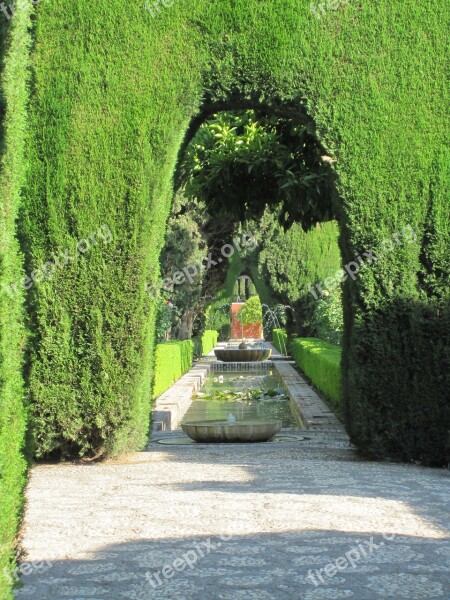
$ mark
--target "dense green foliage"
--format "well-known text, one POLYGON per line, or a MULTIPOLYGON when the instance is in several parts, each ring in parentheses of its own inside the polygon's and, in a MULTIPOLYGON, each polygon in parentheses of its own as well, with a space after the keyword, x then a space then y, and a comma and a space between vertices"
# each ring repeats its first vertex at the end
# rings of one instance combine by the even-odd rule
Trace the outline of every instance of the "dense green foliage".
POLYGON ((206 356, 216 347, 218 339, 218 332, 213 330, 206 330, 201 337, 201 356, 206 356))
POLYGON ((291 349, 292 355, 298 367, 303 371, 316 387, 335 403, 337 407, 341 407, 342 403, 342 393, 341 348, 319 339, 313 338, 298 338, 291 341, 291 349))
POLYGON ((421 286, 428 296, 439 298, 449 297, 450 291, 450 254, 449 250, 450 228, 449 202, 450 180, 450 149, 446 147, 441 149, 433 165, 430 188, 429 202, 423 235, 421 256, 422 270, 419 276, 421 286))
MULTIPOLYGON (((147 438, 156 306, 145 290, 158 278, 158 263, 173 195, 173 177, 183 149, 205 118, 220 112, 252 108, 270 115, 304 118, 333 163, 337 194, 332 197, 334 214, 341 227, 340 244, 344 265, 410 224, 417 238, 401 244, 345 282, 344 307, 343 379, 349 429, 354 441, 374 453, 413 458, 426 456, 427 439, 435 432, 433 460, 443 456, 443 431, 450 428, 447 411, 448 375, 425 369, 410 357, 418 332, 431 332, 432 356, 442 356, 447 339, 443 326, 448 221, 445 156, 441 150, 447 138, 447 64, 440 51, 447 45, 447 7, 440 0, 391 2, 384 0, 350 3, 317 19, 308 4, 294 0, 235 0, 178 2, 154 18, 139 4, 100 0, 87 6, 80 0, 39 3, 32 54, 33 82, 29 113, 31 135, 27 139, 28 180, 23 195, 20 233, 27 274, 107 224, 114 241, 99 246, 28 290, 27 303, 33 335, 28 377, 37 455, 56 452, 72 456, 141 447, 147 438), (417 415, 408 408, 429 401, 427 389, 433 389, 436 404, 427 426, 417 431, 415 448, 405 442, 417 415), (396 403, 389 415, 408 414, 393 430, 367 427, 367 415, 386 419, 386 407, 380 400, 396 403), (395 339, 396 361, 378 354, 388 335, 395 339), (421 382, 405 393, 405 377, 421 382)), ((9 146, 14 173, 9 173, 6 188, 24 169, 22 128, 18 129, 16 146, 9 146)), ((9 262, 18 259, 15 247, 2 249, 9 262)), ((11 106, 10 122, 23 113, 23 107, 11 106)), ((10 366, 16 381, 20 378, 19 362, 10 366)), ((230 282, 229 299, 239 270, 230 282)))
POLYGON ((283 329, 272 329, 272 342, 275 347, 281 354, 286 355, 288 354, 288 348, 289 350, 288 341, 288 337, 286 331, 283 329))
POLYGON ((296 332, 301 335, 319 335, 314 317, 317 307, 317 298, 321 296, 316 288, 316 297, 310 292, 310 287, 325 280, 329 276, 335 273, 341 266, 341 258, 338 242, 338 224, 334 221, 321 224, 305 232, 299 224, 294 224, 286 232, 279 224, 278 211, 266 211, 256 235, 258 242, 258 267, 261 274, 268 282, 280 301, 287 305, 292 306, 295 312, 296 332))
POLYGON ((0 25, 0 61, 7 61, 1 77, 0 90, 0 105, 1 117, 7 110, 7 118, 2 120, 0 132, 0 439, 0 599, 9 600, 12 596, 11 585, 6 573, 13 568, 15 556, 15 538, 21 515, 27 462, 25 458, 27 413, 23 387, 22 372, 26 339, 24 325, 23 288, 19 285, 15 294, 9 284, 21 281, 24 277, 22 259, 16 234, 16 223, 20 199, 20 193, 25 174, 24 149, 24 135, 27 123, 26 117, 29 40, 28 31, 30 4, 28 8, 20 11, 8 27, 2 14, 0 25))
POLYGON ((244 276, 240 276, 236 281, 233 290, 233 296, 232 298, 233 302, 244 302, 253 296, 257 295, 256 287, 250 278, 244 276))
MULTIPOLYGON (((155 325, 155 334, 158 342, 168 341, 170 337, 170 334, 174 319, 173 312, 174 314, 174 307, 162 293, 157 300, 157 307, 155 325)), ((160 286, 155 286, 155 290, 157 288, 160 286)))
POLYGON ((243 265, 242 260, 239 254, 236 253, 230 258, 229 267, 226 273, 226 278, 224 283, 218 291, 214 300, 206 309, 206 329, 218 330, 220 341, 229 339, 231 331, 231 304, 233 300, 233 291, 235 282, 243 269, 243 265))
POLYGON ((314 311, 312 317, 312 327, 314 328, 316 337, 333 344, 341 346, 343 333, 343 317, 342 294, 341 289, 337 289, 330 293, 326 290, 323 296, 318 298, 315 304, 314 311))
POLYGON ((192 367, 194 355, 194 343, 189 339, 184 341, 168 342, 156 345, 155 358, 155 371, 153 389, 153 398, 157 398, 163 393, 178 379, 192 367))
MULTIPOLYGON (((60 0, 39 4, 33 30, 23 7, 13 19, 13 43, 2 72, 2 105, 7 107, 1 146, 0 283, 8 285, 28 274, 107 224, 113 238, 26 291, 32 343, 26 374, 33 416, 36 454, 90 455, 143 447, 146 441, 150 408, 156 303, 145 290, 158 280, 160 255, 173 196, 173 177, 182 150, 202 121, 221 110, 256 109, 270 115, 303 117, 331 158, 340 200, 334 199, 334 214, 341 227, 340 246, 345 264, 410 225, 417 235, 345 282, 344 299, 343 385, 348 427, 354 441, 373 455, 443 462, 449 427, 449 316, 448 153, 442 150, 448 137, 447 84, 448 7, 441 0, 352 2, 315 19, 308 2, 271 0, 179 1, 153 18, 140 3, 99 0, 87 6, 83 0, 60 0), (33 85, 29 106, 30 136, 26 132, 28 47, 32 48, 33 85), (18 239, 26 260, 22 266, 18 239)), ((22 382, 25 319, 21 307, 22 285, 14 298, 3 292, 0 301, 0 503, 1 567, 11 560, 14 532, 19 514, 25 462, 23 456, 25 417, 22 382)), ((229 303, 237 276, 246 269, 235 262, 220 293, 219 302, 229 303)), ((293 270, 301 258, 284 250, 293 270)), ((250 273, 263 302, 267 302, 258 286, 258 270, 250 273)), ((289 303, 298 301, 288 282, 289 303)), ((267 268, 275 287, 277 268, 267 268)), ((9 595, 2 580, 0 594, 9 595)))
POLYGON ((236 318, 243 326, 248 325, 257 324, 262 322, 263 313, 261 303, 259 296, 253 296, 248 299, 236 314, 236 318))
POLYGON ((289 119, 259 114, 252 110, 241 112, 219 113, 202 125, 190 146, 182 168, 185 172, 187 195, 204 200, 211 214, 228 216, 242 221, 248 218, 262 216, 265 206, 276 202, 281 205, 280 211, 285 222, 292 222, 299 218, 307 227, 319 219, 325 220, 331 217, 330 172, 328 166, 320 157, 323 153, 314 135, 314 129, 301 116, 298 120, 294 114, 289 119))
POLYGON ((177 194, 171 216, 168 221, 164 248, 161 258, 161 286, 169 298, 172 306, 171 317, 172 315, 171 332, 172 336, 177 339, 191 339, 194 319, 204 306, 205 302, 202 298, 202 292, 207 272, 201 267, 203 259, 207 254, 207 240, 202 230, 202 225, 205 226, 204 207, 194 202, 187 204, 181 195, 177 194))
MULTIPOLYGON (((448 435, 450 419, 448 376, 450 369, 450 303, 400 300, 393 304, 381 307, 369 317, 374 320, 366 336, 355 335, 350 351, 353 361, 358 360, 368 380, 366 388, 371 398, 377 398, 377 403, 362 403, 355 391, 350 397, 347 416, 352 431, 356 430, 361 448, 372 456, 393 456, 406 461, 412 459, 438 465, 448 461, 448 435), (382 329, 378 326, 380 322, 386 326, 382 329), (379 368, 380 363, 385 366, 383 370, 379 368), (375 372, 379 377, 375 383, 375 372)), ((360 322, 357 330, 368 326, 365 320, 360 322)), ((351 390, 356 390, 357 381, 351 381, 351 390)))

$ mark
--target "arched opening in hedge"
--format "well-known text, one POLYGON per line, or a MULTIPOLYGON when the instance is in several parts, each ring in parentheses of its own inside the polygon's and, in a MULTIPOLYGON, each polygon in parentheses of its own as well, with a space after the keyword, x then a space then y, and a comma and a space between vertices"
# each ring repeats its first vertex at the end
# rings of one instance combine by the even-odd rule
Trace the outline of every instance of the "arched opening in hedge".
MULTIPOLYGON (((163 253, 163 281, 168 274, 171 281, 175 272, 181 285, 172 285, 170 301, 178 307, 191 303, 181 311, 191 317, 196 306, 199 327, 206 322, 200 318, 203 307, 192 297, 193 286, 203 277, 203 287, 197 289, 203 300, 211 298, 207 311, 206 328, 219 329, 221 340, 229 338, 231 301, 239 294, 234 289, 240 276, 247 274, 272 320, 280 326, 279 321, 286 322, 286 309, 291 333, 315 335, 314 316, 317 303, 339 289, 341 261, 338 243, 338 222, 330 220, 340 208, 331 168, 332 160, 318 142, 313 123, 302 106, 296 113, 292 105, 278 106, 270 112, 261 104, 237 103, 239 107, 246 106, 246 110, 232 111, 224 104, 219 105, 226 110, 216 113, 204 112, 187 131, 188 144, 183 142, 175 172, 175 199, 163 253), (195 262, 207 253, 210 257, 208 268, 185 267, 187 278, 181 275, 181 263, 195 262), (196 245, 203 248, 204 254, 194 252, 196 245), (188 231, 189 245, 182 242, 188 231), (173 229, 179 233, 175 244, 173 229), (237 239, 248 236, 244 244, 237 239), (328 278, 328 289, 322 282, 328 278), (319 226, 322 220, 328 227, 319 226), (279 315, 274 317, 274 307, 279 315)), ((179 319, 180 310, 173 310, 174 319, 179 319)), ((272 337, 268 321, 265 334, 272 337)), ((184 339, 188 330, 184 327, 181 331, 184 339)))

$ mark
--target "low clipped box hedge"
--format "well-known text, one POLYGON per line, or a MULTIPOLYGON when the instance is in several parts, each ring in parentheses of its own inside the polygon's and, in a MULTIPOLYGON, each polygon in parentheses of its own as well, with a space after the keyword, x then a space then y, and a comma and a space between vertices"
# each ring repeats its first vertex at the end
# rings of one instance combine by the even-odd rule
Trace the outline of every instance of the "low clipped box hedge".
POLYGON ((341 348, 332 344, 316 338, 299 338, 292 341, 291 350, 294 359, 298 367, 304 372, 314 385, 333 401, 336 405, 341 406, 343 397, 342 390, 341 353, 341 348))
POLYGON ((155 361, 155 368, 153 392, 153 398, 157 398, 163 393, 178 379, 192 367, 194 355, 194 342, 190 340, 185 341, 169 342, 161 343, 156 346, 155 361))
POLYGON ((272 329, 272 342, 275 347, 279 352, 283 354, 287 354, 288 344, 288 337, 286 331, 283 329, 272 329))
POLYGON ((201 338, 201 350, 202 356, 208 355, 216 346, 218 341, 219 333, 215 330, 206 330, 201 338))

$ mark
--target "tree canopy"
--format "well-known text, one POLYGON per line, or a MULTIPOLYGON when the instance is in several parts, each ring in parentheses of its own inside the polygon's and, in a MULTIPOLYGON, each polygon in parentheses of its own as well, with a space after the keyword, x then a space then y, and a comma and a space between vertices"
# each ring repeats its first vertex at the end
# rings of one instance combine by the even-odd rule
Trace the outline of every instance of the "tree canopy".
POLYGON ((210 214, 218 216, 231 216, 238 220, 261 217, 266 206, 276 204, 281 206, 281 219, 287 224, 298 220, 307 228, 319 220, 329 220, 332 216, 330 175, 329 166, 311 127, 302 120, 291 119, 265 114, 252 110, 233 112, 223 112, 215 115, 201 126, 187 149, 186 156, 181 169, 181 180, 185 186, 185 193, 190 197, 201 198, 205 203, 210 214))

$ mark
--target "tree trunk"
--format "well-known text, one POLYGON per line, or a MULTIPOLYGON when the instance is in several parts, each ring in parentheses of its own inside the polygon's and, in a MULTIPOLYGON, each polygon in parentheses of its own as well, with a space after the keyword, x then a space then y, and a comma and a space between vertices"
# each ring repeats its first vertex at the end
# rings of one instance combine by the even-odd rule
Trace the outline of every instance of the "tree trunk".
POLYGON ((186 310, 182 316, 181 321, 177 329, 177 338, 181 340, 191 339, 195 315, 194 311, 190 310, 186 310))

